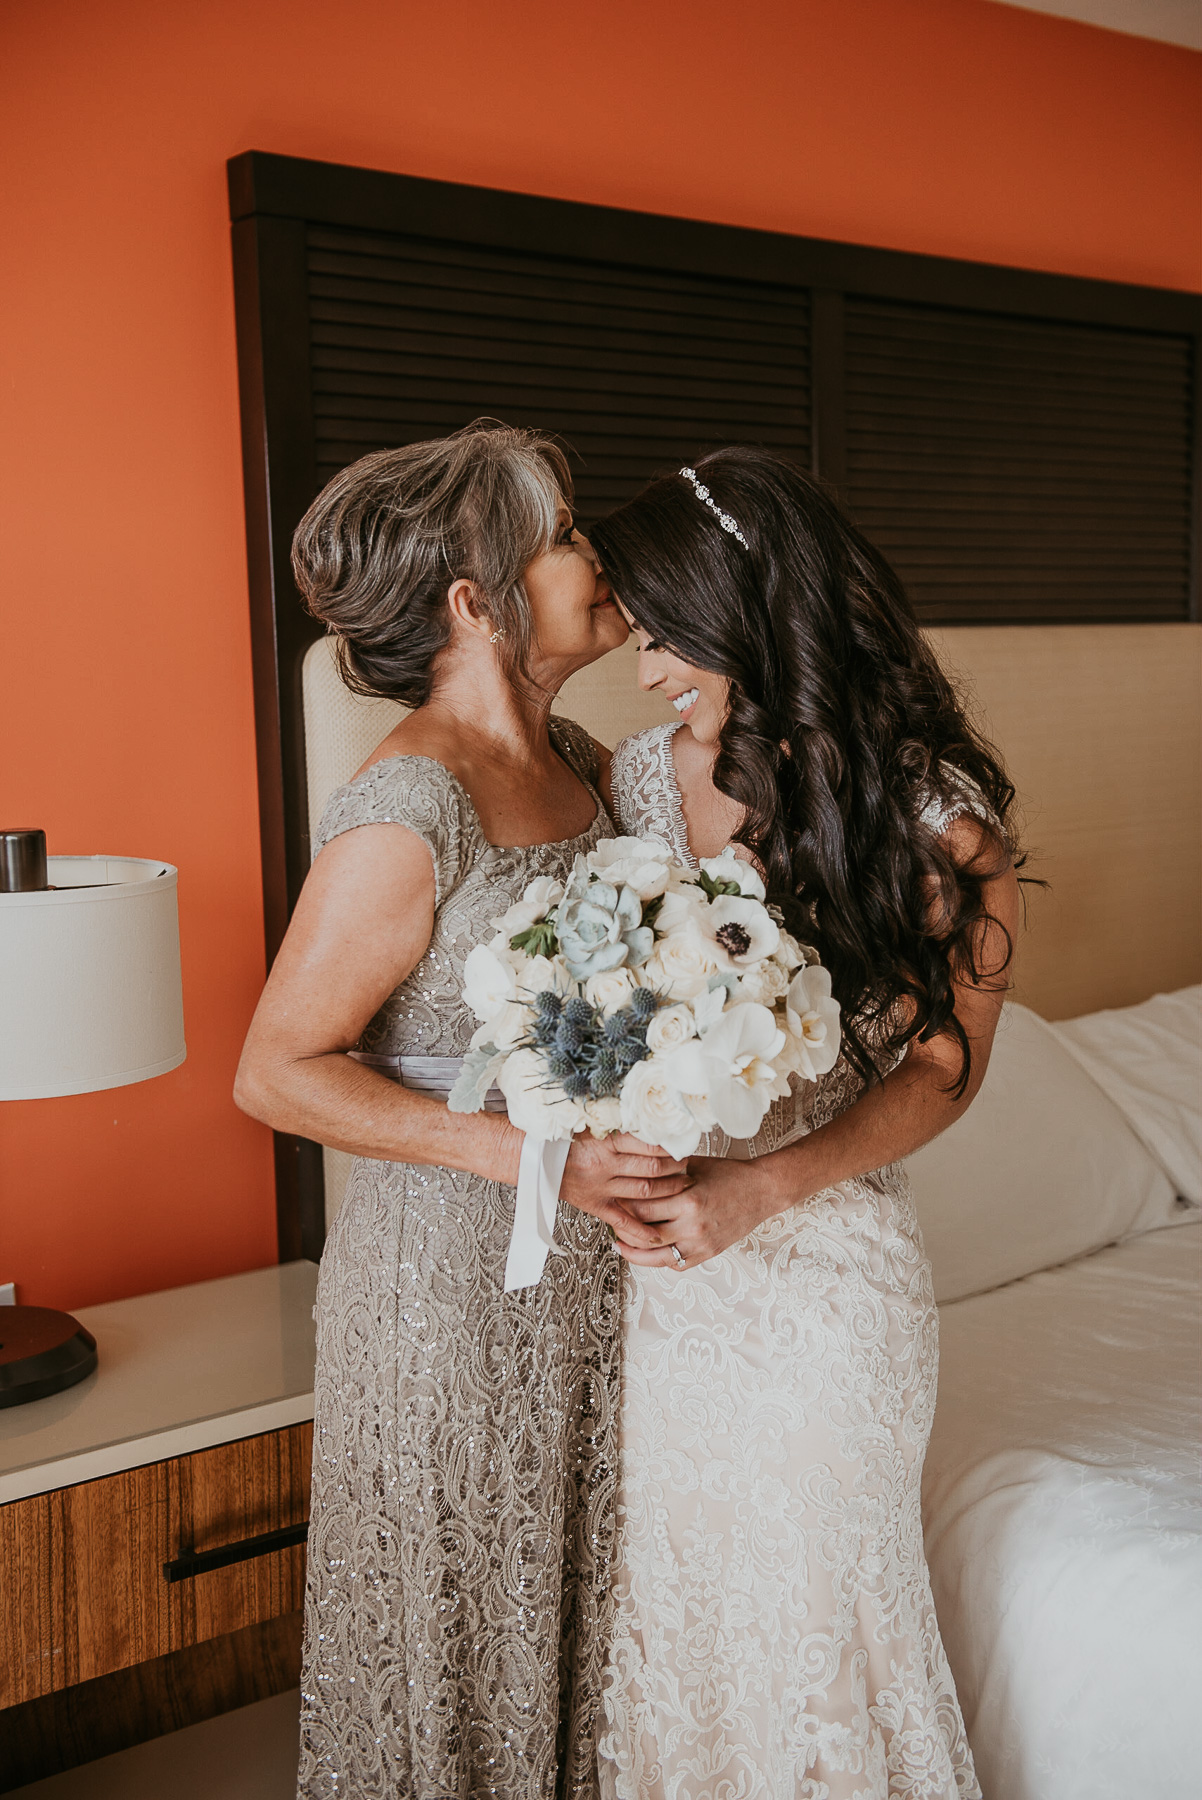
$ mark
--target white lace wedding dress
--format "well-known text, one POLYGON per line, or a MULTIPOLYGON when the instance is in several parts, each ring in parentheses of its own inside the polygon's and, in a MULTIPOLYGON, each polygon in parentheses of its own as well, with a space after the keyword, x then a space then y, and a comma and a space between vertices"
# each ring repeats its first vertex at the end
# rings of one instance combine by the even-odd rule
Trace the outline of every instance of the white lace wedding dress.
MULTIPOLYGON (((607 1671, 600 1758, 601 1793, 609 1800, 961 1800, 981 1795, 933 1607, 923 1547, 919 1484, 935 1399, 938 1327, 930 1276, 904 1174, 898 1165, 836 1187, 762 1225, 741 1243, 692 1272, 631 1268, 626 1309, 615 1634, 607 1671)), ((658 834, 692 864, 670 748, 673 725, 625 740, 614 757, 613 782, 619 828, 626 834, 658 834)), ((728 1146, 730 1155, 761 1155, 843 1112, 863 1090, 842 1059, 828 1076, 776 1105, 752 1146, 728 1146)), ((939 830, 954 814, 928 816, 939 830)))

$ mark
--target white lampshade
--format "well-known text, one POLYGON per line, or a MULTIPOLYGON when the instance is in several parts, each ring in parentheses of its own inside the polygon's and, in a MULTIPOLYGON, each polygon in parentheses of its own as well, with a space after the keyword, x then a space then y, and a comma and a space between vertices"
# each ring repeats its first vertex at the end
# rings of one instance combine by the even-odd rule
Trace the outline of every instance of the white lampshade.
POLYGON ((0 894, 0 1099, 30 1099, 88 1092, 141 1082, 175 1068, 185 1059, 177 907, 177 870, 169 864, 140 858, 59 856, 47 859, 49 890, 0 894))

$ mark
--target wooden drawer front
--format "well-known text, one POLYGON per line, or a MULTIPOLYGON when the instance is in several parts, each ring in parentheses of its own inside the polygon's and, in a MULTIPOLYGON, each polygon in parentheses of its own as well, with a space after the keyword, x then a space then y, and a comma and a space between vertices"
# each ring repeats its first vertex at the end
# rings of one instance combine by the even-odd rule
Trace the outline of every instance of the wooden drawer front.
POLYGON ((169 1583, 162 1567, 189 1552, 203 1552, 303 1521, 308 1513, 312 1426, 302 1424, 0 1507, 0 1707, 10 1706, 296 1610, 303 1598, 304 1547, 298 1544, 169 1583))

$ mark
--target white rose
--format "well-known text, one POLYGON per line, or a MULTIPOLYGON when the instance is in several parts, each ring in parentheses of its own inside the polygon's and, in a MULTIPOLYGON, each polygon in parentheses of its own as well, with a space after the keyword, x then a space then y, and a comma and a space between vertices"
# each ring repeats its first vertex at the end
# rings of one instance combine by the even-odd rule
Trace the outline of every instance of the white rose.
POLYGON ((740 896, 721 896, 709 904, 700 918, 700 929, 712 946, 718 967, 741 970, 772 956, 779 941, 780 929, 760 901, 740 896))
POLYGON ((669 883, 669 866, 673 859, 669 847, 659 838, 620 837, 601 841, 586 858, 589 869, 615 888, 630 886, 644 903, 664 893, 669 883))
POLYGON ((668 1077, 665 1060, 651 1056, 634 1065, 625 1078, 620 1095, 621 1129, 649 1144, 659 1146, 679 1160, 695 1152, 701 1136, 701 1127, 668 1077))
POLYGON ((760 875, 751 862, 738 855, 734 844, 728 844, 716 858, 702 858, 698 866, 715 882, 736 883, 742 896, 761 901, 765 900, 765 885, 760 875))
POLYGON ((539 1139, 551 1141, 569 1137, 587 1123, 583 1109, 549 1085, 544 1061, 533 1049, 515 1051, 507 1058, 497 1078, 497 1083, 506 1100, 510 1122, 518 1129, 539 1139))
POLYGON ((788 1066, 805 1079, 814 1080, 831 1070, 838 1058, 841 1036, 839 1003, 832 997, 830 973, 818 964, 800 969, 789 987, 786 1008, 788 1066))
POLYGON ((774 954, 775 959, 786 971, 790 972, 807 961, 805 949, 787 930, 781 928, 776 950, 774 954))
POLYGON ((784 967, 774 960, 767 960, 748 968, 742 975, 739 982, 739 999, 771 1006, 786 993, 789 985, 789 977, 784 967))
POLYGON ((696 1035, 698 1027, 692 1011, 687 1005, 675 1004, 659 1010, 652 1017, 647 1029, 646 1044, 652 1053, 674 1049, 696 1035))
POLYGON ((621 1104, 618 1095, 612 1095, 599 1098, 590 1098, 582 1102, 590 1133, 596 1137, 604 1137, 622 1129, 621 1104))
POLYGON ((615 969, 601 972, 586 979, 583 989, 585 998, 606 1016, 626 1005, 639 983, 633 972, 627 967, 623 966, 615 969))
POLYGON ((479 1020, 488 1021, 495 1017, 504 1005, 517 997, 517 977, 514 964, 507 954, 503 955, 490 948, 478 945, 469 953, 464 965, 464 998, 479 1020))
POLYGON ((756 1134, 773 1097, 782 1091, 782 1076, 773 1063, 785 1046, 786 1036, 778 1027, 772 1012, 759 1004, 738 1004, 730 1007, 702 1038, 687 1043, 665 1059, 667 1076, 684 1098, 699 1123, 710 1129, 715 1123, 735 1139, 750 1139, 756 1134))
POLYGON ((643 973, 646 984, 667 995, 671 1001, 692 1000, 708 991, 710 976, 717 972, 718 965, 713 942, 705 940, 694 926, 673 933, 657 942, 652 956, 644 966, 643 973))
POLYGON ((655 930, 658 937, 669 936, 676 932, 687 928, 690 923, 698 919, 707 906, 705 897, 696 885, 691 884, 667 892, 655 921, 655 930))

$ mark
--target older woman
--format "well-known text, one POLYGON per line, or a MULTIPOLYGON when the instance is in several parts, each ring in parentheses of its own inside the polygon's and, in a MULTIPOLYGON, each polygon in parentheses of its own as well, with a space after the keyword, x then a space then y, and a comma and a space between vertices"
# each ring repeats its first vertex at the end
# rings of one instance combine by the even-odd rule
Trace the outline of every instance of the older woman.
POLYGON ((414 709, 329 804, 314 837, 316 859, 248 1036, 237 1085, 238 1104, 260 1120, 356 1154, 357 1162, 322 1261, 299 1793, 306 1799, 593 1796, 595 1719, 606 1636, 602 1621, 612 1542, 619 1280, 605 1225, 649 1249, 665 1241, 622 1203, 680 1192, 683 1168, 627 1138, 574 1141, 561 1185, 560 1248, 536 1286, 505 1293, 503 1278, 522 1138, 502 1113, 450 1114, 442 1099, 404 1088, 349 1051, 384 1060, 463 1057, 475 1024, 461 996, 464 959, 536 875, 558 880, 611 828, 597 791, 600 750, 580 727, 548 715, 563 680, 623 641, 627 628, 569 514, 569 471, 556 447, 528 432, 478 425, 445 440, 371 455, 341 473, 315 502, 296 533, 293 567, 310 608, 338 634, 345 678, 361 692, 398 699, 414 709))

